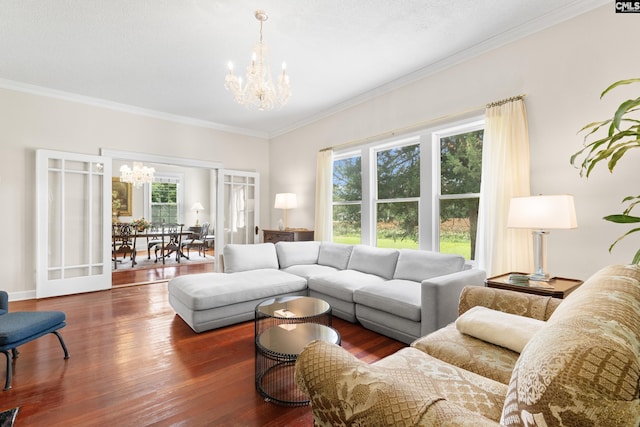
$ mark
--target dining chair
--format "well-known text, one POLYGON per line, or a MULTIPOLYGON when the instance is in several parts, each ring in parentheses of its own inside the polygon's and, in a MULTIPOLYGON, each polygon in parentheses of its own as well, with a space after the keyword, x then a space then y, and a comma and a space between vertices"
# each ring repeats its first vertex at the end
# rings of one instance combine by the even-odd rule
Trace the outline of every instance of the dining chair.
POLYGON ((158 262, 159 258, 162 259, 162 263, 165 264, 165 259, 175 252, 176 258, 176 262, 180 263, 180 260, 182 256, 181 246, 181 242, 184 224, 163 224, 161 227, 161 236, 162 242, 156 245, 154 250, 156 259, 155 260, 156 264, 158 262), (160 252, 160 257, 158 256, 158 252, 160 252))
POLYGON ((198 256, 203 256, 205 240, 205 236, 207 236, 210 224, 207 222, 203 222, 201 226, 199 234, 196 236, 189 236, 191 237, 182 241, 181 246, 184 255, 184 247, 187 251, 185 256, 186 259, 190 259, 190 249, 193 247, 198 247, 198 256))
POLYGON ((114 269, 117 269, 118 263, 122 262, 126 259, 128 253, 132 264, 132 267, 136 265, 136 247, 137 229, 130 223, 118 223, 112 223, 112 259, 114 263, 114 269), (122 254, 122 260, 118 259, 118 254, 122 254))
POLYGON ((149 229, 146 230, 146 235, 148 256, 148 260, 152 259, 151 258, 151 249, 156 247, 158 245, 162 244, 162 236, 161 234, 162 224, 152 223, 149 229))
POLYGON ((208 234, 204 236, 204 250, 206 250, 206 248, 214 248, 215 244, 215 231, 214 227, 210 227, 209 233, 208 234))

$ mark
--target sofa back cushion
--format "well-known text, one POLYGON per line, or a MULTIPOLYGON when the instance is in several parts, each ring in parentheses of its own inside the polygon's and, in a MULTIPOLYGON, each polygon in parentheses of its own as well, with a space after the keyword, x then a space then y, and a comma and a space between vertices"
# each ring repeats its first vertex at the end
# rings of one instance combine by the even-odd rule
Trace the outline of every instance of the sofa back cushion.
POLYGON ((400 249, 398 259, 393 278, 409 280, 421 282, 423 280, 458 272, 463 270, 465 265, 465 260, 463 256, 452 254, 447 254, 423 250, 400 249))
POLYGON ((398 258, 399 252, 394 249, 380 248, 363 245, 356 245, 353 249, 348 265, 348 269, 355 270, 365 273, 376 275, 386 279, 392 279, 398 258))
POLYGON ((343 270, 347 268, 353 247, 352 245, 340 244, 328 242, 322 242, 320 247, 318 259, 318 264, 336 268, 336 269, 343 270))
POLYGON ((224 264, 225 273, 231 273, 259 269, 278 269, 279 265, 274 243, 264 243, 260 244, 228 244, 223 248, 224 264))
POLYGON ((280 267, 282 269, 295 265, 301 265, 318 264, 318 259, 320 246, 320 242, 316 241, 302 241, 300 242, 277 242, 275 245, 276 250, 280 267))
POLYGON ((635 426, 640 424, 640 323, 638 319, 640 311, 640 266, 619 266, 606 267, 594 275, 563 301, 550 317, 546 325, 528 343, 515 365, 504 406, 501 422, 505 426, 516 425, 558 426, 562 425, 617 426, 635 426))

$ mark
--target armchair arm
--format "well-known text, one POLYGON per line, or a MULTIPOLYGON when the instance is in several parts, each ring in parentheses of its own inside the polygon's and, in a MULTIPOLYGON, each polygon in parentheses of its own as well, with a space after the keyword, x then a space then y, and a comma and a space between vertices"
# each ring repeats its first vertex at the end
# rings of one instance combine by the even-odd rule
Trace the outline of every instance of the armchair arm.
POLYGON ((439 397, 427 396, 425 391, 397 379, 392 369, 387 369, 368 364, 358 359, 341 347, 324 341, 316 340, 307 345, 297 359, 295 367, 295 379, 298 387, 310 397, 314 420, 314 425, 325 426, 369 425, 417 426, 422 416, 435 401, 443 400, 439 397))
POLYGON ((310 396, 315 426, 345 426, 349 425, 378 426, 442 426, 445 419, 448 426, 457 427, 499 426, 499 424, 445 399, 437 394, 437 387, 420 387, 406 380, 407 375, 420 375, 415 366, 395 367, 368 364, 356 358, 343 348, 325 341, 314 341, 307 345, 298 358, 295 367, 295 379, 299 388, 310 396), (410 370, 401 374, 397 371, 410 370))
POLYGON ((548 320, 551 315, 563 300, 547 296, 524 293, 501 289, 482 287, 472 287, 463 289, 460 298, 459 309, 459 315, 476 306, 483 306, 488 308, 544 321, 548 320))
POLYGON ((458 308, 461 292, 466 286, 479 287, 484 287, 484 281, 486 277, 486 271, 477 269, 470 269, 421 281, 421 334, 422 336, 441 328, 455 321, 458 315, 458 308))

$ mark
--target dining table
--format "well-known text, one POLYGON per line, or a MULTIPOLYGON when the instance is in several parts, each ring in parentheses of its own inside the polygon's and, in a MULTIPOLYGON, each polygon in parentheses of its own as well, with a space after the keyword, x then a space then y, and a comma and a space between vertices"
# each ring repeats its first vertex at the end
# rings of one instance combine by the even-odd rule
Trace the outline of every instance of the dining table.
MULTIPOLYGON (((133 250, 136 248, 137 238, 147 238, 147 242, 154 240, 168 240, 162 243, 164 250, 168 248, 167 253, 162 254, 163 262, 165 258, 175 253, 177 254, 176 261, 180 263, 181 258, 189 259, 182 249, 182 238, 186 236, 192 236, 197 233, 194 230, 178 228, 180 230, 162 231, 161 227, 149 229, 140 229, 135 227, 130 223, 113 223, 112 236, 114 257, 113 260, 116 263, 121 261, 117 259, 116 251, 126 245, 132 249, 132 266, 135 266, 136 262, 133 250)), ((127 250, 122 257, 126 258, 127 250)))

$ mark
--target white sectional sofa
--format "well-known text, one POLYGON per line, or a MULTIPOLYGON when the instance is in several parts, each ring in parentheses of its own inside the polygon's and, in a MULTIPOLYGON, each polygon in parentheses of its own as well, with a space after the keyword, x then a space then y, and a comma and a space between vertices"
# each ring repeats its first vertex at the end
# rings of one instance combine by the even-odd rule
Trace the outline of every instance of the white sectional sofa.
POLYGON ((226 245, 223 252, 224 273, 208 273, 178 277, 169 281, 169 303, 194 331, 199 332, 253 319, 255 306, 266 299, 292 295, 307 295, 323 299, 331 305, 335 316, 351 322, 359 322, 365 327, 403 342, 408 343, 456 320, 459 296, 464 286, 484 286, 485 272, 466 265, 463 257, 426 251, 404 249, 398 250, 312 241, 308 242, 283 242, 252 245, 226 245))

